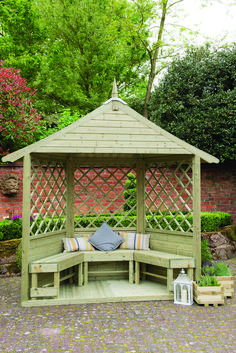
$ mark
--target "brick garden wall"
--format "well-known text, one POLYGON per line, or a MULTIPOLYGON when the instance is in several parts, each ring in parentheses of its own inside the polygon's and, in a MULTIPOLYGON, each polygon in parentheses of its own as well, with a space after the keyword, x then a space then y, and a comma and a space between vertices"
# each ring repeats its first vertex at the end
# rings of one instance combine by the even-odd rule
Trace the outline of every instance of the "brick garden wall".
MULTIPOLYGON (((236 165, 217 165, 203 164, 201 170, 201 207, 202 211, 219 211, 232 213, 234 225, 236 222, 236 165)), ((15 173, 20 177, 21 183, 18 194, 10 197, 2 194, 0 189, 0 220, 13 215, 22 215, 22 203, 23 193, 22 186, 23 166, 19 163, 15 163, 10 165, 0 165, 0 178, 7 173, 15 173)))

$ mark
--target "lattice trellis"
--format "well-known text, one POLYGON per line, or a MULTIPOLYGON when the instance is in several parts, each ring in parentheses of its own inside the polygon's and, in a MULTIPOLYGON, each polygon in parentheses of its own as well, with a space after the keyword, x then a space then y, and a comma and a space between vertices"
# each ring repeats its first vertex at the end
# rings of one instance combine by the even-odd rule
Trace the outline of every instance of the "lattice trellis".
POLYGON ((122 168, 111 167, 113 168, 103 167, 91 168, 89 167, 76 169, 74 175, 74 190, 75 196, 74 200, 75 208, 75 228, 93 228, 98 227, 100 220, 106 221, 114 228, 125 227, 136 227, 136 219, 135 215, 136 211, 136 195, 132 194, 125 198, 124 194, 127 189, 126 181, 129 179, 129 173, 132 173, 136 179, 136 174, 134 166, 130 167, 122 168), (124 213, 124 204, 128 205, 124 213))
POLYGON ((64 166, 61 162, 48 161, 32 160, 31 185, 31 235, 36 235, 53 231, 65 229, 65 225, 66 219, 65 220, 66 204, 66 183, 64 166))
POLYGON ((187 162, 182 162, 176 163, 171 162, 167 163, 160 163, 155 166, 148 166, 146 174, 146 224, 148 228, 164 230, 187 232, 192 232, 193 228, 191 220, 193 203, 192 190, 192 166, 187 162))

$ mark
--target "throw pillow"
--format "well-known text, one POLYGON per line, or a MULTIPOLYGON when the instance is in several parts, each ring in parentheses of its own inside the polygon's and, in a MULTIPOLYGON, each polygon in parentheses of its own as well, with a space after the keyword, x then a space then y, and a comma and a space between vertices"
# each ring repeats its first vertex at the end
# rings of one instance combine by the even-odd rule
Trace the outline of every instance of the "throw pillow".
POLYGON ((108 252, 117 249, 124 240, 121 236, 114 232, 113 231, 106 222, 105 222, 88 240, 95 248, 99 250, 108 252))
POLYGON ((119 235, 124 238, 125 241, 121 244, 120 249, 139 250, 150 250, 149 246, 150 234, 132 233, 119 232, 119 235))
POLYGON ((94 251, 94 249, 90 243, 88 241, 89 237, 88 235, 84 237, 74 238, 62 238, 62 239, 64 246, 64 252, 69 252, 81 250, 79 251, 94 251))

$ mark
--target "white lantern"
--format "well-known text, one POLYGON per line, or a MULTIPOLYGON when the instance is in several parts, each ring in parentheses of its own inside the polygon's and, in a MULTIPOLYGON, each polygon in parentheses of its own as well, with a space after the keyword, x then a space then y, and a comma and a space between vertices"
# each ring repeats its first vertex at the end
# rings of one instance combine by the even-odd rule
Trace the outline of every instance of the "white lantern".
POLYGON ((174 303, 177 304, 188 305, 192 305, 193 303, 193 281, 191 281, 185 273, 184 269, 183 268, 180 272, 179 276, 177 278, 173 283, 174 283, 174 303))

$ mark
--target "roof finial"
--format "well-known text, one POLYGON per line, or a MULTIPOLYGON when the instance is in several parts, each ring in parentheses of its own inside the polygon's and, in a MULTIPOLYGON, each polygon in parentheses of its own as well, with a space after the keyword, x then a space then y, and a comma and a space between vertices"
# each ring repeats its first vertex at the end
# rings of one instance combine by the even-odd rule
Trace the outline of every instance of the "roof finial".
POLYGON ((112 98, 118 98, 118 91, 115 77, 114 79, 112 93, 112 98))
POLYGON ((118 98, 118 92, 116 83, 116 79, 114 77, 114 80, 112 92, 112 110, 114 111, 118 111, 119 109, 119 105, 117 100, 113 100, 113 98, 118 98))

